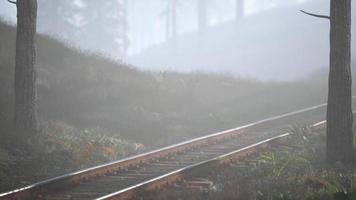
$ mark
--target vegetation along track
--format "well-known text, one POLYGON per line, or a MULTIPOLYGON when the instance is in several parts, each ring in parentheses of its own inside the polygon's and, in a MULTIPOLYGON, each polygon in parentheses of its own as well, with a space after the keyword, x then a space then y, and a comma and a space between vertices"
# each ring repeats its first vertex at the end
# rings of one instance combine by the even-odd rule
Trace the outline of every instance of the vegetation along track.
POLYGON ((233 129, 213 134, 181 143, 161 149, 114 162, 54 178, 23 188, 5 193, 0 195, 0 200, 31 199, 62 200, 82 200, 95 199, 99 200, 124 199, 133 199, 138 192, 153 190, 157 188, 162 187, 183 179, 203 167, 212 164, 221 164, 241 159, 256 151, 257 149, 270 146, 274 142, 289 135, 290 126, 296 124, 313 124, 317 128, 324 125, 325 114, 326 105, 324 104, 266 119, 233 129))

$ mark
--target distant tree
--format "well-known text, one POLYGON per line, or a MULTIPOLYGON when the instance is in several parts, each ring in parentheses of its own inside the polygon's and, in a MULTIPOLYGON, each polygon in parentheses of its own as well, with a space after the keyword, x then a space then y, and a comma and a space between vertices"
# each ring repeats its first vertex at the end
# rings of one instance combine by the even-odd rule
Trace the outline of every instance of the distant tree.
POLYGON ((352 160, 353 144, 353 139, 352 126, 353 122, 352 105, 352 94, 351 59, 351 0, 330 0, 330 16, 317 15, 303 11, 305 13, 317 17, 328 19, 330 20, 330 62, 329 85, 327 112, 327 159, 331 162, 335 162, 339 161, 344 162, 348 162, 352 160))
POLYGON ((128 5, 127 0, 121 0, 120 2, 119 0, 118 11, 118 22, 119 28, 118 26, 119 32, 117 41, 119 48, 119 56, 121 56, 121 58, 126 59, 127 57, 128 50, 129 46, 130 43, 128 34, 129 30, 128 19, 128 11, 127 7, 128 5))
POLYGON ((177 35, 177 12, 179 1, 180 0, 169 0, 164 2, 168 3, 166 9, 160 14, 165 18, 166 22, 166 40, 168 40, 170 38, 175 38, 177 35))
POLYGON ((103 1, 93 0, 86 0, 84 5, 79 10, 83 19, 85 20, 83 24, 79 29, 81 31, 79 35, 78 33, 79 40, 87 44, 91 44, 91 49, 97 49, 101 50, 110 49, 119 58, 124 59, 126 58, 129 42, 128 37, 127 6, 127 0, 107 0, 103 1))
POLYGON ((198 28, 199 32, 203 33, 207 27, 207 0, 197 0, 198 2, 197 6, 198 10, 198 28))
POLYGON ((72 0, 38 0, 38 16, 37 20, 38 24, 37 30, 40 31, 52 34, 64 36, 64 33, 73 34, 73 26, 70 19, 72 19, 75 11, 73 6, 71 4, 72 0))
POLYGON ((107 0, 103 1, 95 0, 84 0, 80 1, 66 0, 38 0, 39 7, 38 16, 38 30, 47 33, 58 36, 63 39, 79 46, 84 49, 93 49, 104 52, 122 59, 125 59, 129 44, 128 33, 127 10, 127 0, 107 0))
POLYGON ((165 17, 166 22, 165 27, 166 25, 165 29, 166 27, 166 39, 167 41, 170 37, 171 27, 171 16, 170 12, 171 8, 170 2, 172 1, 167 1, 167 5, 166 10, 163 11, 161 15, 165 17))
POLYGON ((16 2, 8 0, 8 1, 17 5, 17 25, 16 48, 15 75, 15 110, 14 123, 15 131, 23 137, 25 137, 33 133, 37 130, 36 105, 36 75, 35 64, 36 60, 35 41, 36 30, 37 10, 37 0, 17 0, 16 2))
POLYGON ((245 4, 244 0, 235 0, 236 2, 235 18, 237 22, 238 21, 241 20, 244 16, 245 12, 244 5, 245 7, 244 3, 245 4))
POLYGON ((172 18, 171 16, 172 22, 172 36, 174 39, 177 35, 177 6, 178 0, 171 0, 171 14, 172 18))

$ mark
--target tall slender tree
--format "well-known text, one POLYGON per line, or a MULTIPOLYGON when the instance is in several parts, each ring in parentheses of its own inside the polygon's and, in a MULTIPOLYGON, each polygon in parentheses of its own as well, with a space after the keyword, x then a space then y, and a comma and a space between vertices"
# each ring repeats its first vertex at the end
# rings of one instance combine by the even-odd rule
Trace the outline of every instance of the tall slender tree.
POLYGON ((329 87, 327 111, 327 158, 329 162, 335 162, 340 161, 345 163, 351 161, 353 157, 353 139, 352 126, 353 122, 352 105, 352 95, 351 58, 351 0, 330 0, 330 16, 319 15, 302 11, 303 12, 309 15, 330 20, 330 62, 329 83, 329 87))
POLYGON ((179 0, 169 0, 165 2, 167 3, 167 5, 166 9, 161 13, 161 16, 164 16, 166 21, 166 40, 170 39, 171 38, 176 38, 176 37, 178 33, 177 20, 178 16, 177 12, 178 10, 179 0))
POLYGON ((198 7, 198 29, 200 33, 203 33, 207 27, 207 0, 197 0, 198 2, 197 9, 198 7))
POLYGON ((127 0, 121 0, 121 2, 119 2, 119 25, 119 29, 121 29, 119 36, 118 34, 119 41, 120 39, 119 46, 119 53, 121 57, 123 60, 127 59, 128 50, 129 46, 130 43, 128 34, 129 30, 128 17, 128 5, 127 0))
POLYGON ((176 38, 177 34, 177 0, 171 0, 171 11, 172 27, 172 37, 175 38, 176 38))
POLYGON ((236 4, 235 2, 236 6, 235 4, 236 7, 235 10, 236 8, 235 13, 235 17, 236 21, 237 21, 241 20, 244 16, 245 15, 245 11, 244 6, 245 2, 244 1, 246 0, 235 0, 236 4))
POLYGON ((329 161, 333 162, 338 161, 348 162, 352 159, 353 139, 352 126, 353 122, 352 107, 352 92, 351 87, 352 83, 351 72, 351 10, 351 0, 331 0, 330 7, 330 62, 329 85, 328 103, 327 112, 327 154, 329 161))
POLYGON ((167 42, 170 37, 171 29, 171 16, 170 12, 171 8, 171 4, 170 2, 172 1, 167 1, 167 6, 165 11, 163 11, 161 15, 165 17, 166 22, 165 26, 166 30, 166 40, 167 42))
POLYGON ((36 29, 37 11, 37 0, 19 0, 15 1, 8 1, 17 5, 17 24, 16 47, 15 76, 15 112, 14 121, 15 131, 23 137, 25 137, 33 133, 37 130, 36 105, 36 76, 35 63, 36 59, 35 42, 36 29))
POLYGON ((37 30, 39 31, 48 33, 53 34, 58 34, 58 35, 64 32, 68 34, 72 34, 74 33, 69 31, 72 27, 70 25, 65 19, 71 18, 72 13, 73 9, 70 5, 70 0, 36 0, 38 1, 37 22, 38 23, 37 30))

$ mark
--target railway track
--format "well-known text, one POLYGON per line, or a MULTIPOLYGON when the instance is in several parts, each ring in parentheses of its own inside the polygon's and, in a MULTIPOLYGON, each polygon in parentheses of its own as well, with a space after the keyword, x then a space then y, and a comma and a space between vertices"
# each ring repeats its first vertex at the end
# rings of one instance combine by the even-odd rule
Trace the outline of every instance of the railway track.
POLYGON ((100 200, 123 199, 134 199, 135 195, 143 191, 148 191, 168 185, 190 176, 197 170, 202 170, 205 166, 228 163, 234 160, 242 159, 254 152, 258 149, 270 146, 275 142, 290 135, 288 132, 291 125, 298 124, 313 124, 314 129, 324 125, 325 113, 326 105, 324 104, 266 119, 233 129, 209 135, 150 152, 114 162, 69 174, 43 181, 27 187, 5 193, 0 195, 0 200, 38 199, 42 200, 88 200, 93 199, 100 200))

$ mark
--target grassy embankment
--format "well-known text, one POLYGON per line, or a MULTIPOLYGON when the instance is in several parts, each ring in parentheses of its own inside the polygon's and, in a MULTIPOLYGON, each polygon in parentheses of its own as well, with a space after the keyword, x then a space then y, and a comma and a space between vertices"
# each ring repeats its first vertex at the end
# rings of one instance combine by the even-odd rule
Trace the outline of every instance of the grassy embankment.
POLYGON ((214 183, 210 187, 200 191, 187 189, 184 185, 157 192, 156 194, 146 195, 145 199, 165 200, 172 199, 197 200, 228 200, 232 199, 257 200, 350 200, 356 199, 356 162, 346 166, 338 163, 332 165, 325 162, 325 131, 313 132, 306 128, 294 128, 295 135, 286 141, 282 145, 270 150, 262 150, 251 157, 245 160, 220 169, 212 169, 206 174, 200 175, 200 178, 206 178, 214 183))
POLYGON ((13 115, 12 111, 14 98, 13 91, 14 60, 15 54, 15 28, 0 22, 0 99, 0 177, 2 190, 7 190, 7 186, 16 187, 47 177, 84 167, 113 160, 136 152, 137 148, 142 150, 142 143, 147 149, 170 144, 187 139, 238 126, 255 120, 324 102, 326 91, 326 78, 325 74, 301 81, 285 83, 267 83, 224 75, 197 73, 185 74, 170 72, 154 72, 140 71, 128 65, 108 60, 96 54, 83 52, 43 35, 37 36, 38 103, 41 131, 29 141, 30 150, 21 150, 15 142, 11 143, 6 139, 14 135, 11 129, 13 115), (32 172, 37 170, 38 174, 32 172))

